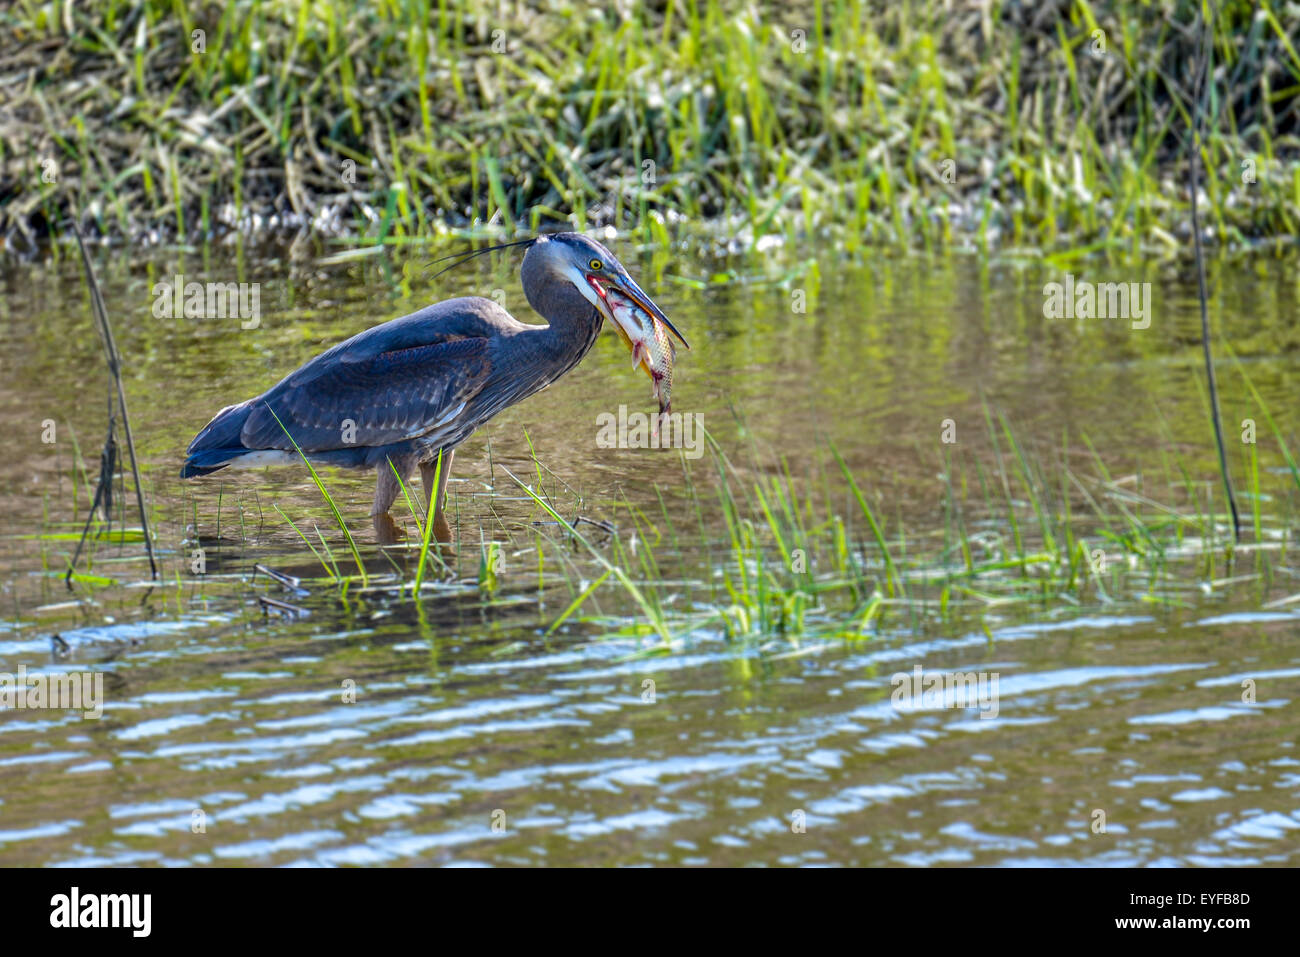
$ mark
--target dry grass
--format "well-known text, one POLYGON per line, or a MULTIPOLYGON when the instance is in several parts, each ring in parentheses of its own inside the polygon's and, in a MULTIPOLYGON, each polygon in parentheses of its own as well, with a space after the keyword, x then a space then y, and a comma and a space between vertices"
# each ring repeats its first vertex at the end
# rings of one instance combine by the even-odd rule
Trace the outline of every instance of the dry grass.
MULTIPOLYGON (((94 4, 16 0, 0 19, 0 225, 7 249, 29 250, 75 207, 87 231, 134 241, 193 242, 232 233, 337 235, 387 243, 451 231, 511 233, 563 222, 582 228, 609 223, 661 241, 684 220, 706 224, 743 246, 765 236, 832 238, 850 249, 861 244, 1014 246, 1060 252, 1112 247, 1137 253, 1184 252, 1189 96, 1199 4, 1184 1, 1039 4, 922 0, 907 4, 835 0, 765 5, 699 0, 590 5, 572 0, 523 0, 498 6, 424 0, 387 0, 357 7, 342 0, 241 0, 198 7, 169 0, 107 0, 94 4), (193 32, 202 29, 206 50, 192 53, 193 32)), ((1220 244, 1295 243, 1300 212, 1300 4, 1240 1, 1218 4, 1205 159, 1205 224, 1220 244), (1253 163, 1254 183, 1243 182, 1243 163, 1253 163)))

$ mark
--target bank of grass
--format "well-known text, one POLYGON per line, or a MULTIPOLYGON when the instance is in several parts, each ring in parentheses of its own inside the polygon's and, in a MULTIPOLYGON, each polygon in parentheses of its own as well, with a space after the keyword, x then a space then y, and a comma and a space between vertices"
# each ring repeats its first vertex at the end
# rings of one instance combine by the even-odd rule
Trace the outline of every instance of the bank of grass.
MULTIPOLYGON (((85 228, 136 241, 197 242, 235 230, 296 234, 309 229, 371 244, 448 232, 514 234, 562 223, 581 228, 610 224, 663 244, 684 220, 742 247, 769 235, 861 244, 1013 246, 1073 254, 1101 249, 1179 254, 1187 234, 1187 144, 1200 4, 1189 0, 1020 2, 813 0, 784 4, 683 0, 628 4, 554 0, 493 4, 451 0, 241 0, 198 7, 173 0, 17 0, 0 11, 0 227, 9 248, 28 249, 74 208, 85 211, 85 228)), ((1295 243, 1300 218, 1300 6, 1275 0, 1227 0, 1210 5, 1215 33, 1204 150, 1204 223, 1224 246, 1295 243)))

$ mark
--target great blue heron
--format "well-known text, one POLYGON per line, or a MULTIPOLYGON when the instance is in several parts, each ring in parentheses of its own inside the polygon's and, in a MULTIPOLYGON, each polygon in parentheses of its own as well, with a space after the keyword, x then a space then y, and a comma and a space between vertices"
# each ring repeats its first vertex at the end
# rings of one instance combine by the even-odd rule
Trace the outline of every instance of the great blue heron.
POLYGON ((527 301, 548 325, 522 324, 490 298, 454 298, 368 329, 317 356, 263 394, 220 411, 189 445, 181 478, 205 475, 227 467, 251 467, 299 462, 294 441, 311 463, 378 470, 372 517, 381 543, 396 540, 397 528, 388 512, 400 490, 396 475, 406 479, 419 464, 437 541, 450 543, 452 534, 444 513, 445 486, 455 447, 499 411, 537 392, 573 368, 592 347, 606 317, 614 321, 625 341, 634 342, 640 333, 606 299, 613 289, 664 324, 687 345, 670 321, 604 246, 577 233, 558 233, 528 241, 520 275, 527 301), (442 463, 436 491, 434 478, 440 450, 442 463))

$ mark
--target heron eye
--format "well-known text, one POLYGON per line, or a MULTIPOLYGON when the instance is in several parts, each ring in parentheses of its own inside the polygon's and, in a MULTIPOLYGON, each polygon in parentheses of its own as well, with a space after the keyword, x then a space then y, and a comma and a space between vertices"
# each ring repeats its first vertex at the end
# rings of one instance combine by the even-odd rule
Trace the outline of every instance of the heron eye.
POLYGON ((600 271, 603 267, 603 263, 598 259, 592 259, 589 264, 590 269, 593 271, 600 271))

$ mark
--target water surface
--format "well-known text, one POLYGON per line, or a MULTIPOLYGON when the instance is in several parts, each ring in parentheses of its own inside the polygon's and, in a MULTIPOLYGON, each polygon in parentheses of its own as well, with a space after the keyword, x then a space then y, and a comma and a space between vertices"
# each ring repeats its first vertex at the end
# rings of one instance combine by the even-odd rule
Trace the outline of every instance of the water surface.
MULTIPOLYGON (((459 541, 454 575, 413 602, 378 589, 282 591, 252 566, 318 577, 322 568, 287 521, 325 534, 345 572, 353 570, 318 492, 301 469, 258 471, 185 483, 175 478, 185 444, 218 408, 257 393, 328 344, 451 294, 490 295, 530 322, 511 259, 452 272, 430 289, 422 267, 430 252, 337 264, 302 253, 99 258, 97 267, 124 356, 135 437, 165 577, 150 589, 137 544, 96 543, 89 572, 115 582, 65 588, 62 573, 89 496, 80 461, 96 462, 105 424, 105 374, 76 268, 8 265, 0 277, 0 424, 11 443, 0 463, 1 671, 93 669, 107 676, 102 720, 54 710, 0 712, 0 862, 11 865, 684 864, 1114 864, 1300 864, 1300 758, 1295 748, 1300 657, 1296 562, 1280 544, 1293 524, 1296 491, 1272 442, 1259 445, 1267 550, 1208 562, 1193 543, 1159 583, 1136 580, 1109 602, 1012 603, 947 617, 891 612, 869 640, 777 638, 730 642, 716 624, 687 630, 659 657, 624 590, 608 582, 571 624, 545 632, 601 567, 560 533, 508 475, 536 482, 567 515, 614 521, 624 550, 651 549, 680 614, 713 603, 728 555, 708 456, 689 463, 673 452, 598 447, 598 414, 651 409, 650 388, 611 333, 570 376, 492 421, 458 451, 449 493, 459 541), (154 318, 152 284, 180 273, 192 279, 261 282, 261 323, 154 318), (924 669, 998 674, 999 708, 900 709, 891 700, 891 676, 924 669), (504 549, 498 593, 487 597, 474 585, 486 541, 504 549), (299 604, 306 618, 264 613, 259 594, 299 604), (194 547, 205 550, 206 577, 187 573, 194 547)), ((1213 501, 1215 463, 1204 412, 1194 281, 1175 269, 1074 265, 1076 276, 1152 282, 1153 323, 1045 319, 1042 286, 1064 275, 1039 263, 938 257, 803 261, 796 252, 720 261, 685 253, 646 258, 623 246, 619 253, 696 346, 679 358, 673 406, 700 415, 744 484, 785 471, 812 496, 834 471, 833 443, 892 529, 905 528, 914 550, 944 540, 945 454, 994 469, 983 404, 1004 413, 1034 460, 1133 482, 1145 497, 1187 510, 1213 501), (939 443, 946 419, 956 431, 955 447, 939 443)), ((1300 283, 1293 263, 1213 269, 1217 323, 1294 448, 1300 283)), ((368 527, 371 477, 325 471, 376 576, 410 571, 410 553, 380 556, 368 527)), ((1229 437, 1255 408, 1232 363, 1219 367, 1229 437)), ((855 506, 836 484, 831 509, 848 516, 855 506)), ((1005 517, 984 516, 987 534, 1009 536, 1005 517)), ((1232 445, 1239 477, 1249 461, 1232 445)))

